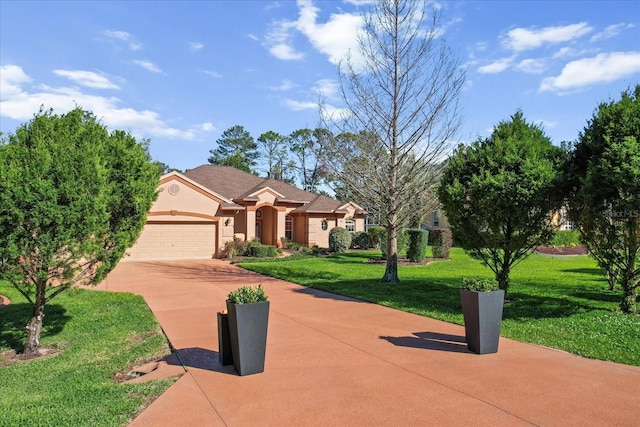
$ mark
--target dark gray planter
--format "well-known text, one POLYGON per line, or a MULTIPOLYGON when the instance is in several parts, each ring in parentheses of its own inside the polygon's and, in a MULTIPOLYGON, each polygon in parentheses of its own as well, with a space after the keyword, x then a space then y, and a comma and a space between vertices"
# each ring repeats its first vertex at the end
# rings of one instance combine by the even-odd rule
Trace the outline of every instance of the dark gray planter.
POLYGON ((233 364, 233 360, 229 327, 229 321, 227 313, 222 313, 218 312, 217 315, 218 333, 219 355, 219 359, 222 365, 224 366, 233 364))
POLYGON ((478 354, 483 354, 496 353, 498 348, 504 300, 504 290, 500 290, 487 292, 478 292, 460 289, 460 294, 465 327, 465 334, 467 345, 469 350, 478 354))
POLYGON ((234 368, 240 376, 264 372, 268 321, 270 302, 269 301, 247 304, 235 304, 227 301, 229 328, 234 368))

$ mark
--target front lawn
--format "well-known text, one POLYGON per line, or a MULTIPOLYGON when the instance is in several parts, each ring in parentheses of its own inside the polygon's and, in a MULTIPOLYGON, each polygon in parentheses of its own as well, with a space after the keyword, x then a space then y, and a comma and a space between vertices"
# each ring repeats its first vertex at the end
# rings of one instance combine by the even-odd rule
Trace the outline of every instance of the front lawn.
MULTIPOLYGON (((592 259, 587 256, 555 256, 534 254, 514 268, 505 306, 501 334, 505 337, 561 349, 582 356, 640 366, 640 316, 619 314, 618 307, 622 293, 607 291, 607 283, 592 259)), ((369 257, 380 256, 379 252, 363 251, 324 257, 306 257, 268 261, 242 262, 240 266, 259 273, 327 291, 458 324, 463 324, 458 289, 463 277, 476 276, 492 278, 492 273, 478 261, 470 258, 459 248, 452 248, 451 260, 434 262, 424 266, 399 267, 400 285, 383 284, 379 281, 384 272, 384 265, 366 264, 369 257)))
POLYGON ((0 281, 0 294, 8 296, 13 303, 0 309, 0 426, 111 426, 126 425, 132 417, 170 386, 174 380, 154 381, 142 384, 118 384, 113 377, 118 373, 126 373, 137 363, 158 359, 170 352, 167 340, 153 315, 141 297, 132 295, 74 289, 64 292, 46 305, 42 347, 56 350, 52 355, 15 363, 10 354, 24 344, 25 327, 30 315, 30 307, 19 293, 7 283, 0 281))

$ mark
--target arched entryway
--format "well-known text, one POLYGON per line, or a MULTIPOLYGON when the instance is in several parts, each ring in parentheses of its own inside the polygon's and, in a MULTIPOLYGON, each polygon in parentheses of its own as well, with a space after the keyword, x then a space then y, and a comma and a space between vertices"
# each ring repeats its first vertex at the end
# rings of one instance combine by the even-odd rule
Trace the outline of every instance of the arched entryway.
POLYGON ((271 206, 263 206, 256 210, 256 238, 257 236, 262 244, 269 245, 276 245, 279 240, 279 236, 277 236, 277 210, 271 206))

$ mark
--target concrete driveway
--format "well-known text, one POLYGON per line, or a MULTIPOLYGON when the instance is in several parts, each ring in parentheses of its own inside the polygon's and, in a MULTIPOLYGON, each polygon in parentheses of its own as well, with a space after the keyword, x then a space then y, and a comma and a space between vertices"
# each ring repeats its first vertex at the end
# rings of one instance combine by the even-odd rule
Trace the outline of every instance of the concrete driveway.
POLYGON ((319 291, 245 271, 220 260, 212 261, 121 263, 101 285, 101 289, 132 292, 143 296, 189 371, 135 419, 130 426, 438 426, 443 425, 468 426, 635 426, 639 425, 640 368, 582 358, 560 351, 503 339, 497 354, 479 356, 466 351, 463 327, 319 291), (265 287, 271 303, 265 373, 239 377, 231 366, 222 367, 218 361, 216 312, 224 309, 227 293, 242 285, 261 284, 265 287))

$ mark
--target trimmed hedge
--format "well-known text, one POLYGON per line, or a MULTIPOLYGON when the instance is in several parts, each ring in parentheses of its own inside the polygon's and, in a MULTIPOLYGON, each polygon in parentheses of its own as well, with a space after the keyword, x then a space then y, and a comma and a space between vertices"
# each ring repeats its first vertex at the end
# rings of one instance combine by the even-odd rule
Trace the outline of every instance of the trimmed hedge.
POLYGON ((433 245, 432 250, 432 254, 434 258, 438 258, 449 259, 450 255, 450 249, 452 245, 452 234, 450 229, 446 228, 435 228, 437 229, 432 229, 430 233, 432 237, 433 245))
POLYGON ((368 228, 367 232, 369 239, 369 244, 371 248, 375 248, 377 249, 382 247, 382 243, 384 239, 383 238, 386 232, 385 228, 381 226, 372 226, 368 228))
MULTIPOLYGON (((400 229, 397 233, 397 237, 398 255, 405 253, 408 245, 408 235, 405 229, 400 229)), ((388 258, 386 253, 387 249, 387 233, 385 228, 384 232, 381 237, 381 241, 380 248, 381 249, 383 258, 388 258)))
POLYGON ((273 257, 277 256, 277 249, 275 246, 269 245, 256 244, 250 246, 249 251, 249 256, 258 258, 273 257))
POLYGON ((354 247, 361 249, 369 249, 370 245, 370 241, 369 236, 366 232, 356 232, 356 233, 353 237, 353 238, 352 242, 354 247))
POLYGON ((420 229, 408 229, 407 232, 409 243, 407 251, 407 258, 412 262, 420 263, 424 260, 426 256, 426 252, 428 244, 428 231, 420 229))
POLYGON ((347 252, 351 245, 351 235, 345 228, 339 227, 335 227, 330 230, 329 235, 329 251, 333 253, 340 253, 347 252))
POLYGON ((558 230, 554 232, 554 233, 549 243, 549 246, 566 247, 572 247, 581 245, 580 238, 578 230, 558 230))

